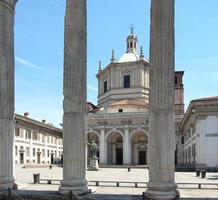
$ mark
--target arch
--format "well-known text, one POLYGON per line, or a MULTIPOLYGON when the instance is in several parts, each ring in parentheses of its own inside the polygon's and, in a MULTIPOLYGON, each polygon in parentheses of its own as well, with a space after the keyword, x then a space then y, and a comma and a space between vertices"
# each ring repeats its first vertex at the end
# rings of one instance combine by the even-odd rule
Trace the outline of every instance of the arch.
POLYGON ((87 141, 87 164, 90 165, 91 151, 91 145, 92 141, 94 141, 98 147, 97 155, 96 155, 99 159, 100 149, 100 134, 96 131, 89 131, 86 133, 87 141))
POLYGON ((86 134, 88 137, 88 134, 93 133, 97 134, 100 140, 100 135, 97 131, 91 130, 89 131, 87 131, 86 134))
POLYGON ((121 134, 121 135, 124 140, 124 134, 120 131, 116 129, 115 129, 113 130, 112 130, 108 132, 107 133, 105 137, 105 141, 106 141, 108 140, 108 136, 113 133, 117 133, 121 134))
POLYGON ((106 134, 105 140, 107 145, 107 162, 108 164, 121 165, 123 164, 123 150, 124 134, 120 131, 115 129, 110 131, 106 134))
POLYGON ((148 158, 148 134, 145 130, 141 129, 135 129, 130 133, 131 151, 131 163, 135 165, 145 165, 149 162, 147 162, 148 158))
POLYGON ((148 134, 149 136, 148 132, 142 129, 137 129, 133 130, 130 134, 130 141, 131 141, 133 136, 138 133, 144 133, 148 139, 148 134))

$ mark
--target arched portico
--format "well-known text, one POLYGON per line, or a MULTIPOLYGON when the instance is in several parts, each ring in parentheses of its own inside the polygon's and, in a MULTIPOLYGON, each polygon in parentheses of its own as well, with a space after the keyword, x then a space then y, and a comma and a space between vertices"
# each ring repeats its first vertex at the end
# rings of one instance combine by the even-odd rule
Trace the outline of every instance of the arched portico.
POLYGON ((147 132, 143 130, 135 130, 130 134, 131 144, 131 164, 134 165, 147 165, 148 163, 148 139, 147 132))
POLYGON ((106 135, 107 149, 107 164, 118 165, 122 165, 123 163, 123 136, 122 132, 116 131, 111 131, 106 135))

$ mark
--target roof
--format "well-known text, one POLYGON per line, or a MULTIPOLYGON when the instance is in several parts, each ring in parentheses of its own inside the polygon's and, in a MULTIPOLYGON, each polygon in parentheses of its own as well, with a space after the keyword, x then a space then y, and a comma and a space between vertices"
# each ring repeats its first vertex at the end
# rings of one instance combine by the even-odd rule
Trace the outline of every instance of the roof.
POLYGON ((18 125, 25 126, 27 128, 29 128, 43 132, 52 134, 57 135, 61 137, 62 137, 62 129, 55 127, 53 125, 42 122, 29 118, 29 117, 17 114, 15 114, 15 118, 14 119, 16 124, 18 125))
POLYGON ((129 105, 144 106, 148 106, 148 104, 143 101, 139 100, 125 99, 126 100, 122 100, 111 104, 108 106, 120 106, 129 105))
POLYGON ((214 96, 210 97, 206 97, 192 100, 191 102, 202 101, 207 101, 218 100, 218 96, 214 96))
POLYGON ((208 110, 212 111, 211 110, 215 113, 218 106, 217 100, 218 102, 218 96, 214 96, 210 97, 206 97, 192 100, 189 105, 187 109, 183 119, 180 125, 181 130, 189 119, 191 115, 203 109, 204 111, 206 108, 207 112, 208 110))
POLYGON ((131 52, 127 53, 122 56, 121 57, 118 61, 118 63, 131 62, 132 62, 140 60, 140 59, 139 55, 135 52, 131 52))

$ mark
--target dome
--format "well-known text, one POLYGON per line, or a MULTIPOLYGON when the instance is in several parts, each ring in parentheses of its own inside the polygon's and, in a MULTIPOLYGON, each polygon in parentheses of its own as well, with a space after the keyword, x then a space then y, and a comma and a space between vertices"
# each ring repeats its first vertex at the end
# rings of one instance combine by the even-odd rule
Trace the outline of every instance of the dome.
POLYGON ((141 59, 140 58, 138 54, 134 52, 129 52, 125 54, 119 59, 118 63, 131 62, 137 61, 141 59))

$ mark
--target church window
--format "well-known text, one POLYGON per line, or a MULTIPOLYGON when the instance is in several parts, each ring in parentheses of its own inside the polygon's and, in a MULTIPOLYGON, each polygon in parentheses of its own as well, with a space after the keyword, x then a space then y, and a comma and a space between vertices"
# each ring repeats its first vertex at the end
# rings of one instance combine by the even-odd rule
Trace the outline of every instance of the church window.
POLYGON ((108 92, 107 91, 107 81, 104 81, 104 93, 108 92))
POLYGON ((130 75, 124 75, 124 88, 130 88, 130 75))

